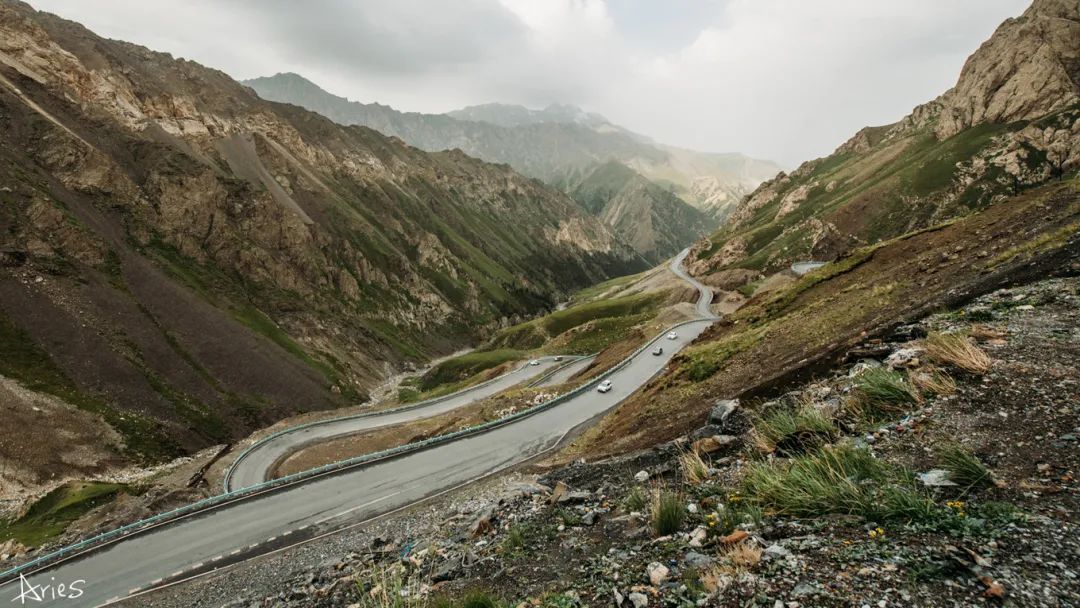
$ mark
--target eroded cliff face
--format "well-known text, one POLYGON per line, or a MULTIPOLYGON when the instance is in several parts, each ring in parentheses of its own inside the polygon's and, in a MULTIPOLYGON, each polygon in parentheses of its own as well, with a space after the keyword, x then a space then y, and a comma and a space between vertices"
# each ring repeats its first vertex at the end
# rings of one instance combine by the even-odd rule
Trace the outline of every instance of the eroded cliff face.
POLYGON ((955 87, 892 125, 863 128, 828 157, 806 162, 789 174, 781 174, 763 184, 737 204, 726 227, 695 246, 690 268, 701 276, 736 267, 771 272, 803 259, 830 260, 863 246, 976 211, 1047 182, 1074 177, 1080 165, 1080 4, 1071 0, 1036 0, 1022 16, 1007 20, 966 62, 955 87))
POLYGON ((1006 123, 1021 120, 1031 120, 1075 105, 1080 99, 1080 10, 1074 0, 1037 0, 1019 17, 1007 20, 966 62, 956 86, 936 100, 941 108, 935 131, 943 139, 982 123, 1006 123))
POLYGON ((641 268, 643 263, 597 219, 585 214, 564 195, 503 166, 484 163, 456 151, 429 154, 365 128, 343 127, 296 107, 266 102, 221 72, 127 43, 101 39, 82 27, 9 0, 0 2, 0 331, 3 346, 26 354, 0 363, 0 373, 92 412, 121 432, 126 455, 157 459, 227 440, 292 413, 357 401, 390 370, 454 349, 490 330, 548 308, 578 287, 641 268))

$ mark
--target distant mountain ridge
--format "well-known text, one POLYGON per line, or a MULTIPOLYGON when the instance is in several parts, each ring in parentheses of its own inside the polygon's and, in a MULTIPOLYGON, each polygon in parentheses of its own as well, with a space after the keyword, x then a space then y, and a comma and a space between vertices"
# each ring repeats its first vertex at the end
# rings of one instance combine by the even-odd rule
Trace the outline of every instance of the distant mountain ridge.
POLYGON ((364 125, 426 150, 458 149, 489 162, 505 162, 526 175, 551 183, 560 183, 593 167, 613 160, 628 166, 648 179, 668 185, 675 195, 721 221, 738 199, 781 170, 776 164, 736 154, 708 154, 664 146, 614 124, 598 114, 587 113, 575 107, 557 104, 538 111, 515 105, 494 103, 468 107, 445 114, 425 114, 397 111, 382 104, 354 102, 327 92, 297 74, 282 74, 244 81, 265 99, 300 105, 340 123, 364 125))
POLYGON ((570 196, 589 212, 599 217, 612 228, 617 235, 652 263, 658 263, 709 232, 715 223, 707 214, 687 204, 673 193, 618 162, 610 161, 592 167, 579 176, 568 179, 563 186, 570 196))

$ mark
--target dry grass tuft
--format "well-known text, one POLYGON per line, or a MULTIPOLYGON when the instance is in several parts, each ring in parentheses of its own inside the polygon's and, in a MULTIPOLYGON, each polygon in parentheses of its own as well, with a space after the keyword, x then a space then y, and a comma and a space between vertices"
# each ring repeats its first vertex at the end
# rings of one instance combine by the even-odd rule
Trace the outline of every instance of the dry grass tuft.
POLYGON ((992 366, 992 359, 966 336, 956 333, 947 334, 934 332, 926 338, 926 348, 928 355, 939 363, 951 365, 955 367, 974 374, 985 374, 992 366))
POLYGON ((922 394, 927 395, 950 395, 956 392, 956 384, 952 377, 934 367, 931 366, 926 368, 917 370, 910 370, 908 373, 908 379, 912 386, 922 394))
POLYGON ((742 542, 733 546, 722 553, 721 557, 727 561, 736 569, 748 570, 760 563, 762 557, 763 551, 761 547, 754 543, 748 542, 742 542))
POLYGON ((700 485, 707 481, 710 477, 709 466, 699 454, 693 450, 686 450, 679 455, 678 459, 684 480, 691 485, 700 485))

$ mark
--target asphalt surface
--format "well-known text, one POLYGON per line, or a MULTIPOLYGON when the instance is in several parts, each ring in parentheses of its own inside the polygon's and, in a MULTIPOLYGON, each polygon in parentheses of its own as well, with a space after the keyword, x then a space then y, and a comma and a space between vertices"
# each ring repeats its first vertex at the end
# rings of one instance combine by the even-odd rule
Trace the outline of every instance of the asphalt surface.
POLYGON ((537 387, 556 386, 570 381, 573 376, 587 368, 595 360, 595 356, 589 356, 577 360, 567 364, 562 368, 552 374, 551 376, 536 384, 537 387))
POLYGON ((277 463, 289 455, 306 446, 333 438, 391 425, 413 421, 445 413, 503 391, 558 367, 564 363, 551 357, 538 358, 539 366, 525 365, 505 374, 490 382, 460 391, 441 399, 430 400, 417 406, 359 416, 334 419, 301 427, 256 444, 233 464, 227 487, 227 491, 234 491, 252 486, 268 480, 277 463))
POLYGON ((696 305, 697 312, 702 318, 712 319, 716 318, 711 309, 714 294, 712 290, 689 275, 682 269, 682 264, 689 253, 689 249, 685 249, 674 258, 670 264, 670 270, 681 279, 689 283, 699 291, 699 298, 696 305))
MULTIPOLYGON (((713 321, 711 317, 678 327, 675 339, 654 338, 666 347, 662 356, 653 356, 649 347, 623 367, 607 376, 613 384, 610 393, 586 391, 552 408, 495 429, 424 450, 268 492, 143 532, 27 576, 28 585, 67 585, 80 580, 81 597, 74 599, 55 598, 23 603, 54 606, 94 606, 236 561, 287 545, 310 536, 365 521, 512 466, 558 446, 567 433, 610 410, 661 371, 679 350, 694 341, 713 321)), ((19 605, 20 580, 0 587, 0 596, 19 605)), ((701 287, 703 300, 710 291, 701 287)), ((672 265, 677 267, 685 252, 672 265)))

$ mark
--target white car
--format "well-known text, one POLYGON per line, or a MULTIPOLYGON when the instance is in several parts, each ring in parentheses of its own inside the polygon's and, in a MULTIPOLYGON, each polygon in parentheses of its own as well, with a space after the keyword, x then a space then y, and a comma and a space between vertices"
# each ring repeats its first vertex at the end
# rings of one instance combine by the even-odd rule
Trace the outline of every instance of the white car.
POLYGON ((652 352, 653 356, 658 356, 662 355, 664 351, 662 346, 657 346, 652 352))
POLYGON ((612 388, 611 380, 604 380, 597 388, 598 392, 603 393, 609 392, 612 388))
POLYGON ((667 334, 667 339, 671 340, 675 340, 678 337, 676 332, 672 331, 667 334))
POLYGON ((555 356, 554 359, 554 361, 559 362, 563 360, 563 357, 561 356, 555 356))
POLYGON ((530 361, 529 365, 533 366, 537 366, 540 364, 539 360, 538 360, 535 359, 530 361))

